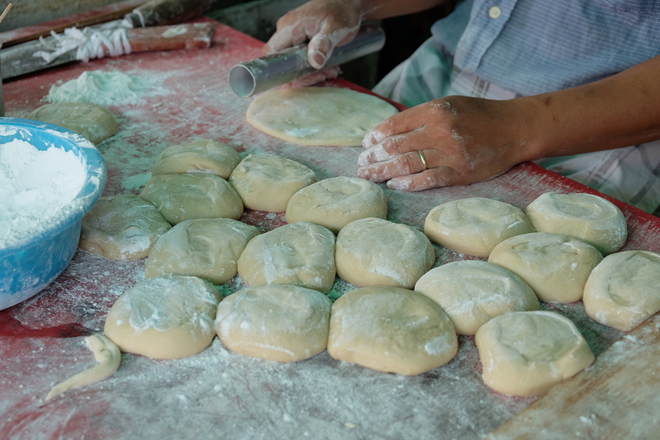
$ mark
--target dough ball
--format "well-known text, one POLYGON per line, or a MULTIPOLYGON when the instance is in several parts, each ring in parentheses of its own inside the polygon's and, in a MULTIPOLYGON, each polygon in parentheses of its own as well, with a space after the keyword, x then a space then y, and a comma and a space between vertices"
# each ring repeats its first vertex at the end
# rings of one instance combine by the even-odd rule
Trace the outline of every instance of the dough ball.
POLYGON ((231 350, 244 355, 281 362, 294 362, 309 358, 325 350, 327 344, 330 313, 332 303, 326 296, 315 290, 289 285, 273 285, 248 288, 231 294, 221 302, 217 312, 217 333, 221 341, 231 350))
POLYGON ((526 209, 527 215, 536 229, 540 232, 545 232, 570 236, 587 242, 594 246, 604 255, 617 251, 623 247, 627 238, 627 230, 626 221, 620 209, 612 203, 596 195, 577 193, 569 194, 545 193, 532 202, 526 209))
POLYGON ((363 179, 341 176, 320 181, 304 188, 295 193, 289 200, 286 210, 286 222, 291 223, 306 221, 321 225, 337 233, 347 224, 355 220, 371 217, 386 219, 387 215, 387 203, 382 189, 374 183, 363 179))
POLYGON ((213 175, 189 174, 160 174, 152 177, 146 185, 141 194, 142 198, 155 204, 167 221, 174 224, 190 219, 207 218, 224 218, 239 219, 243 212, 243 205, 239 196, 229 183, 220 177, 213 175))
POLYGON ((250 240, 259 234, 257 228, 232 219, 194 219, 181 222, 160 238, 150 253, 146 263, 145 272, 145 278, 151 278, 167 274, 188 275, 203 278, 217 285, 221 285, 232 279, 237 273, 237 260, 250 240))
POLYGON ((660 255, 652 252, 644 251, 626 251, 607 256, 592 272, 587 281, 585 286, 583 299, 586 311, 589 316, 600 323, 624 331, 630 331, 650 316, 660 311, 660 255))
POLYGON ((70 102, 66 103, 61 103, 47 104, 38 108, 26 117, 30 119, 55 124, 67 128, 79 134, 95 144, 99 143, 115 134, 117 130, 117 124, 113 116, 105 109, 97 105, 81 102, 70 102))
POLYGON ((438 304, 419 293, 395 287, 380 286, 356 289, 345 294, 336 301, 332 308, 328 346, 328 352, 335 359, 356 364, 379 371, 396 373, 407 376, 420 374, 434 369, 450 361, 457 353, 457 337, 450 319, 438 304))
POLYGON ((234 169, 229 180, 240 196, 246 208, 262 211, 273 212, 285 212, 290 197, 302 188, 316 182, 316 174, 310 169, 295 161, 281 157, 269 155, 249 155, 234 169))
POLYGON ((419 278, 433 266, 435 254, 431 243, 422 233, 407 225, 393 223, 382 219, 368 218, 351 222, 340 231, 337 238, 335 258, 339 277, 357 286, 392 286, 412 289, 419 278))
POLYGON ((119 195, 108 197, 102 197, 83 218, 79 247, 87 251, 98 254, 110 259, 127 260, 141 259, 148 256, 151 249, 161 235, 168 231, 171 227, 154 205, 134 195, 119 195))
POLYGON ((201 139, 184 144, 171 146, 164 150, 156 161, 152 171, 152 175, 165 174, 206 173, 216 175, 225 179, 228 179, 234 169, 242 159, 239 153, 231 147, 222 143, 207 139, 201 139))
POLYGON ((158 359, 172 359, 190 356, 200 352, 210 345, 215 335, 213 320, 220 300, 220 294, 211 283, 195 277, 167 275, 140 282, 120 296, 111 309, 105 323, 105 335, 124 352, 142 355, 158 359))
POLYGON ((505 394, 524 397, 538 396, 547 392, 553 385, 576 374, 591 364, 595 358, 588 345, 573 323, 568 319, 554 312, 540 311, 512 312, 494 318, 485 324, 477 331, 475 339, 483 369, 483 380, 490 388, 505 394))
POLYGON ((492 250, 496 245, 510 237, 535 231, 533 226, 521 210, 509 204, 485 198, 468 198, 445 203, 432 209, 426 218, 424 232, 433 241, 447 248, 473 256, 487 258, 492 250))
POLYGON ((302 222, 280 227, 256 237, 250 241, 238 260, 238 272, 243 281, 249 286, 254 286, 276 284, 294 285, 316 290, 326 293, 330 292, 334 283, 336 273, 334 253, 335 237, 332 232, 321 226, 306 222, 302 222))
POLYGON ((587 243, 567 236, 540 232, 517 236, 506 240, 493 249, 488 261, 503 267, 514 273, 524 280, 534 291, 541 301, 565 303, 575 302, 582 298, 584 286, 593 268, 597 266, 603 258, 602 254, 594 247, 587 243))
POLYGON ((420 278, 415 287, 415 291, 422 293, 439 304, 451 319, 458 334, 473 336, 480 327, 494 317, 513 311, 526 311, 539 310, 539 302, 532 289, 519 277, 508 270, 494 264, 476 261, 456 261, 433 269, 420 278))
POLYGON ((276 138, 302 145, 349 146, 359 146, 367 132, 384 120, 399 112, 396 108, 380 98, 347 89, 331 87, 306 87, 288 89, 272 90, 258 96, 250 105, 247 112, 247 121, 255 128, 276 138))

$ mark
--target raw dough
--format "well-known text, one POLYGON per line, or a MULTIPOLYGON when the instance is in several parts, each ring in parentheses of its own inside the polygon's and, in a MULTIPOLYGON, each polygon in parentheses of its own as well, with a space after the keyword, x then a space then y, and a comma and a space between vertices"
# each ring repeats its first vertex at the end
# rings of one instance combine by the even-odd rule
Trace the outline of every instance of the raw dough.
POLYGON ((108 197, 102 197, 83 218, 79 247, 87 251, 98 254, 110 259, 134 260, 146 257, 160 236, 169 230, 171 226, 153 204, 133 195, 119 195, 108 197))
POLYGON ((225 179, 229 178, 233 170, 242 159, 239 153, 231 147, 227 145, 213 140, 201 139, 184 144, 171 146, 164 150, 156 161, 152 171, 152 175, 163 174, 206 173, 216 175, 225 179))
POLYGON ((292 362, 307 359, 325 350, 327 344, 330 313, 332 303, 326 296, 315 290, 289 285, 273 285, 248 288, 231 294, 220 303, 216 319, 218 336, 227 347, 238 353, 258 358, 282 362, 292 362))
POLYGON ((355 220, 370 217, 387 218, 387 203, 382 189, 374 183, 363 179, 341 176, 320 181, 300 190, 289 199, 286 210, 286 222, 291 223, 306 221, 321 225, 337 233, 347 224, 355 220))
POLYGON ((238 272, 242 280, 249 286, 280 284, 295 285, 321 291, 326 294, 331 290, 335 280, 336 271, 334 253, 335 237, 332 232, 321 226, 306 222, 301 222, 293 224, 282 226, 252 239, 248 244, 238 260, 238 272))
POLYGON ((434 369, 450 361, 457 353, 457 337, 450 319, 438 304, 419 293, 395 287, 380 286, 356 289, 345 294, 336 301, 332 308, 328 346, 328 352, 333 358, 343 361, 353 363, 379 371, 390 372, 408 376, 420 374, 434 369))
POLYGON ((161 277, 152 278, 139 283, 121 295, 112 307, 107 317, 105 325, 105 335, 123 351, 159 359, 172 359, 190 356, 200 352, 210 345, 215 335, 213 320, 220 300, 220 294, 211 283, 195 277, 168 275, 161 277))
POLYGON ((317 181, 315 173, 310 169, 295 161, 281 157, 269 155, 249 155, 233 170, 229 180, 240 196, 246 208, 262 211, 273 212, 285 212, 289 198, 299 190, 317 181))
POLYGON ((535 231, 533 226, 521 210, 509 204, 491 199, 475 197, 447 202, 432 209, 426 218, 424 232, 433 241, 447 248, 470 255, 486 258, 497 244, 510 237, 535 231))
POLYGON ((161 237, 153 248, 146 263, 145 272, 145 278, 151 278, 167 274, 187 275, 200 277, 220 286, 227 282, 237 274, 237 260, 250 240, 259 234, 257 228, 235 220, 219 218, 221 219, 197 219, 187 220, 178 224, 167 233, 161 237))
POLYGON ((141 193, 141 197, 155 204, 167 221, 174 224, 190 219, 205 218, 224 218, 239 219, 243 212, 243 204, 238 194, 226 180, 214 175, 188 174, 163 174, 154 176, 150 179, 141 193))
POLYGON ((508 269, 524 280, 534 291, 541 301, 565 303, 575 302, 582 298, 584 286, 592 270, 600 263, 603 258, 602 254, 594 247, 587 243, 567 236, 540 232, 513 237, 501 243, 493 249, 488 261, 508 269))
POLYGON ((393 223, 382 219, 368 218, 351 222, 340 231, 337 238, 335 258, 339 277, 357 286, 392 286, 412 289, 419 278, 433 266, 435 254, 431 243, 422 233, 407 225, 393 223))
POLYGON ((433 269, 420 278, 415 286, 415 290, 425 295, 439 304, 451 319, 458 334, 473 336, 480 327, 494 317, 513 311, 526 311, 539 310, 539 302, 532 289, 519 277, 508 270, 494 264, 477 260, 466 260, 449 263, 433 269))
POLYGON ((660 311, 660 254, 646 251, 625 251, 607 256, 592 272, 585 285, 583 300, 587 314, 599 323, 625 331, 630 331, 650 316, 660 311))
POLYGON ((554 312, 540 311, 531 312, 512 312, 496 317, 485 324, 477 331, 475 340, 483 368, 483 379, 486 385, 499 392, 515 396, 530 397, 544 394, 555 384, 576 374, 591 364, 595 358, 587 343, 575 326, 570 320, 554 312))
POLYGON ((397 109, 382 99, 347 89, 326 87, 298 88, 274 90, 259 95, 250 105, 247 112, 247 121, 254 127, 267 134, 286 141, 302 145, 347 146, 359 146, 368 131, 390 116, 398 113, 397 109))
POLYGON ((45 400, 48 400, 69 390, 91 384, 105 379, 115 373, 119 367, 121 360, 121 354, 119 348, 111 341, 103 335, 98 334, 84 338, 92 352, 98 364, 92 368, 77 374, 52 388, 45 400))
POLYGON ((526 212, 533 225, 539 231, 567 235, 587 242, 593 245, 604 255, 617 251, 623 247, 627 238, 627 229, 625 217, 616 205, 596 195, 578 193, 570 194, 545 193, 528 205, 526 212))
POLYGON ((66 103, 61 103, 47 104, 35 110, 26 117, 29 119, 51 123, 67 128, 83 136, 95 144, 99 143, 115 134, 117 130, 117 124, 113 116, 105 109, 97 105, 80 102, 70 102, 66 103))

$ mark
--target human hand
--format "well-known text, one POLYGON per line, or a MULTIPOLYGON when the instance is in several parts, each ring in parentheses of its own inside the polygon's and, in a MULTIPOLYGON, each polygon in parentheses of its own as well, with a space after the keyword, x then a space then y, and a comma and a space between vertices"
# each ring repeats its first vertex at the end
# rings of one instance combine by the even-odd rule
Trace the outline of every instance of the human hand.
POLYGON ((358 158, 358 176, 377 182, 387 181, 388 188, 405 191, 416 191, 452 185, 464 185, 488 179, 503 173, 518 163, 528 160, 527 115, 517 100, 498 101, 458 96, 452 96, 416 106, 391 117, 368 132, 363 141, 364 150, 358 158))

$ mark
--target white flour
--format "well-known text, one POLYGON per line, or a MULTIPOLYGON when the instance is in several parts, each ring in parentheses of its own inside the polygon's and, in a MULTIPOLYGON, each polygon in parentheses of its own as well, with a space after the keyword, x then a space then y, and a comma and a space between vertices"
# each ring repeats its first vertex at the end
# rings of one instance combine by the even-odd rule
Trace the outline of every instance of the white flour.
POLYGON ((10 247, 45 231, 61 217, 64 207, 76 198, 85 181, 86 171, 83 165, 73 152, 53 147, 42 152, 28 142, 18 139, 0 145, 0 208, 0 249, 10 247))

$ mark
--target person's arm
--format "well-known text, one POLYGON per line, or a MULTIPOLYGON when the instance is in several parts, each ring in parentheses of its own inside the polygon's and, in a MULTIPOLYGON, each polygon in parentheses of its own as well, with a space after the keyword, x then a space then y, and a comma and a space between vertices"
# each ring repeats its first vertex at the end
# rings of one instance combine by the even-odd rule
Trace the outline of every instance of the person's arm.
POLYGON ((505 172, 518 163, 546 157, 568 155, 618 148, 660 139, 660 57, 656 57, 608 78, 592 83, 555 92, 503 101, 454 96, 436 100, 411 108, 388 119, 368 133, 363 142, 366 149, 358 159, 358 176, 378 182, 389 180, 388 186, 397 190, 414 191, 449 185, 463 185, 487 179, 505 172), (426 170, 419 150, 426 161, 426 170))

